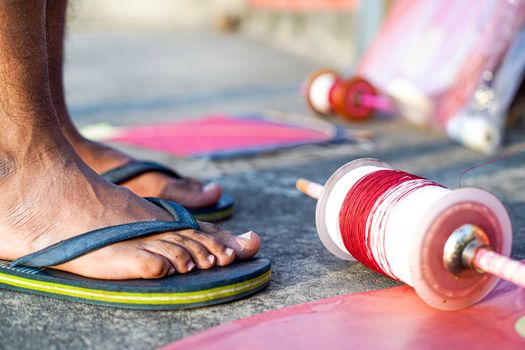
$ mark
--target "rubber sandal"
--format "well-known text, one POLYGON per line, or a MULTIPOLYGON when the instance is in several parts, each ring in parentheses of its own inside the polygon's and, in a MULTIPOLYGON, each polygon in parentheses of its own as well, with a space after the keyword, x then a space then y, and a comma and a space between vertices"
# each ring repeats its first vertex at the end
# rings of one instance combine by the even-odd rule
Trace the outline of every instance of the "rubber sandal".
POLYGON ((50 268, 109 245, 124 241, 157 233, 190 229, 199 229, 199 225, 190 213, 183 207, 173 202, 155 198, 145 198, 151 202, 166 210, 174 217, 174 221, 146 221, 112 226, 91 231, 65 240, 11 262, 0 259, 0 287, 8 289, 61 299, 113 307, 137 309, 173 309, 197 307, 222 303, 246 297, 264 289, 269 283, 271 276, 271 262, 264 258, 255 258, 249 261, 237 262, 225 267, 216 267, 209 270, 200 270, 186 274, 167 277, 162 279, 108 280, 93 279, 50 268))
MULTIPOLYGON (((177 179, 183 178, 178 173, 163 165, 155 162, 147 161, 132 161, 100 174, 104 179, 115 184, 119 185, 125 182, 148 172, 158 172, 177 179)), ((234 201, 232 197, 224 193, 216 204, 207 207, 193 208, 187 208, 197 220, 213 222, 224 220, 232 216, 234 211, 234 201)))

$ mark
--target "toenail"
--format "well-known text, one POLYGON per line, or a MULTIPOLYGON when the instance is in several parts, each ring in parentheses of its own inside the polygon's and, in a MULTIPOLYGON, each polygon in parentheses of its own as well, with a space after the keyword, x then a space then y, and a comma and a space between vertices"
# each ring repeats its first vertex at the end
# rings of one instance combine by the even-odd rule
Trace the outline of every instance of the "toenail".
POLYGON ((172 266, 173 267, 170 267, 168 271, 168 275, 174 275, 176 273, 176 269, 172 266))
POLYGON ((245 233, 238 236, 236 237, 239 238, 246 240, 250 240, 252 236, 252 234, 255 232, 251 231, 249 231, 245 233))
POLYGON ((207 256, 207 259, 212 265, 215 261, 215 256, 210 254, 210 255, 207 256))
POLYGON ((213 182, 211 182, 204 186, 203 190, 205 191, 203 192, 208 192, 216 189, 219 185, 217 183, 213 182))
POLYGON ((224 252, 225 252, 225 254, 231 257, 233 255, 234 251, 234 250, 230 248, 226 248, 224 252))
POLYGON ((188 271, 192 271, 195 267, 195 263, 193 262, 189 262, 187 267, 188 271))

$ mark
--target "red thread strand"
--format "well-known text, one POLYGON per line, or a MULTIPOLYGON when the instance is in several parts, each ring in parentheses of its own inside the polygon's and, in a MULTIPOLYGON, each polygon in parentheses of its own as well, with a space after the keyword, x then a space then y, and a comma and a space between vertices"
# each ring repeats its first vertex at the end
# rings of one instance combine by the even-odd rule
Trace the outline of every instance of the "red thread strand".
POLYGON ((394 206, 413 192, 428 186, 444 187, 444 186, 418 176, 398 170, 379 170, 364 176, 355 183, 346 195, 339 214, 339 227, 344 245, 352 256, 369 268, 389 277, 399 280, 391 269, 385 255, 385 237, 378 237, 378 245, 374 247, 372 243, 371 220, 378 206, 388 200, 389 205, 376 220, 379 220, 379 228, 381 232, 385 232, 384 228, 388 221, 388 217, 394 206), (379 262, 374 258, 373 251, 379 256, 379 262))
POLYGON ((458 182, 458 188, 461 188, 461 182, 463 177, 466 173, 478 168, 483 167, 490 164, 506 158, 516 153, 525 149, 525 144, 522 144, 514 149, 498 157, 479 164, 477 164, 466 169, 462 171, 459 177, 458 182))

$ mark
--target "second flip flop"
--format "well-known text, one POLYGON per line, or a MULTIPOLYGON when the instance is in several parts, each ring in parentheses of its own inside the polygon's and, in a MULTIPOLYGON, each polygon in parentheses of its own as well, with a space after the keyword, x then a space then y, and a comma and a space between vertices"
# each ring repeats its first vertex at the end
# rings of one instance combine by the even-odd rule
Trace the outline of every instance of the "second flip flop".
MULTIPOLYGON (((132 161, 100 174, 104 179, 118 185, 137 177, 143 174, 151 172, 158 172, 177 179, 182 179, 182 176, 173 170, 159 163, 148 161, 132 161)), ((197 208, 187 208, 196 219, 203 221, 214 222, 224 220, 232 216, 234 211, 234 201, 232 197, 224 193, 216 204, 210 206, 197 208)))

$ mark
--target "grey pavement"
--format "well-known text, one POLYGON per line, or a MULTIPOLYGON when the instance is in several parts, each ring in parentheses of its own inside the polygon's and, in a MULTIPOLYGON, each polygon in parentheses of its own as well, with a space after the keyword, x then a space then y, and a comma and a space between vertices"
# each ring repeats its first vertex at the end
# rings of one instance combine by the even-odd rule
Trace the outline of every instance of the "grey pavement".
MULTIPOLYGON (((13 349, 114 348, 145 349, 158 347, 212 326, 265 311, 342 294, 391 287, 397 283, 368 270, 359 264, 340 261, 323 248, 317 237, 314 222, 315 202, 294 190, 295 179, 303 176, 322 183, 338 167, 355 158, 367 156, 383 159, 396 168, 422 175, 452 188, 457 187, 458 176, 463 169, 490 158, 458 146, 435 132, 418 130, 401 121, 375 121, 358 127, 372 129, 376 134, 373 141, 329 146, 311 146, 250 158, 217 161, 181 159, 129 147, 121 147, 139 157, 146 157, 172 165, 185 174, 219 181, 237 200, 237 211, 233 219, 223 223, 224 227, 240 233, 251 229, 261 234, 263 245, 260 255, 272 259, 274 275, 269 289, 247 299, 223 305, 184 311, 133 311, 88 305, 0 290, 0 348, 13 349)), ((100 33, 72 33, 68 42, 67 85, 70 105, 79 126, 106 120, 118 126, 201 116, 208 113, 252 114, 268 109, 299 114, 309 114, 296 88, 303 78, 319 66, 305 59, 286 54, 263 43, 241 37, 199 33, 100 33)), ((476 186, 492 192, 504 202, 512 218, 514 232, 513 257, 525 259, 525 151, 513 156, 470 173, 464 179, 463 186, 476 186)), ((506 149, 523 143, 523 128, 509 132, 506 149)))

